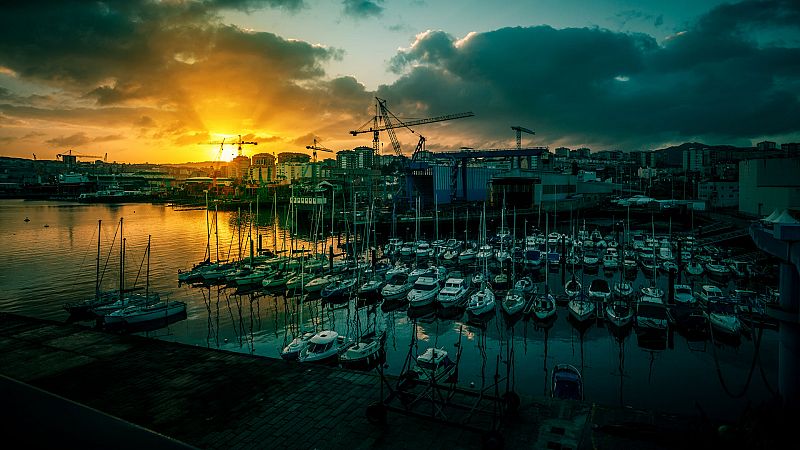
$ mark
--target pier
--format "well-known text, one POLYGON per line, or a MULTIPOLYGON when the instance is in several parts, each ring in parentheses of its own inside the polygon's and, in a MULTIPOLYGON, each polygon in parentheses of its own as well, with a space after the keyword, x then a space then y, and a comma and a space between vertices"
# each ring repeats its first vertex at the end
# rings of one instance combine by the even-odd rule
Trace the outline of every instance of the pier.
MULTIPOLYGON (((369 424, 365 413, 367 406, 379 399, 378 375, 322 366, 293 364, 277 359, 198 347, 135 336, 107 333, 79 326, 0 313, 0 373, 3 377, 3 397, 13 401, 6 408, 12 420, 4 419, 10 437, 29 444, 77 444, 85 448, 140 448, 146 441, 163 448, 220 448, 399 449, 482 448, 481 437, 475 432, 390 412, 385 426, 369 424), (102 441, 113 437, 96 429, 106 421, 129 433, 124 442, 102 441), (62 422, 70 419, 77 427, 66 433, 62 422), (24 428, 35 423, 34 431, 24 428)), ((540 397, 523 399, 517 414, 506 419, 500 428, 507 448, 670 448, 722 444, 717 425, 702 417, 686 417, 632 409, 540 397)))

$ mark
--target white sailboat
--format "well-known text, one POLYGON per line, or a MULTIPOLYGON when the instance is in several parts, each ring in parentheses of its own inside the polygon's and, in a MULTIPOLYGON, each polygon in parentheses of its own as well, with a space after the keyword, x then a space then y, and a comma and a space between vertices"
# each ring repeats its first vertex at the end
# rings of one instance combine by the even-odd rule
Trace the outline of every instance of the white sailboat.
MULTIPOLYGON (((479 315, 493 311, 496 303, 494 293, 491 287, 487 282, 488 274, 488 258, 484 258, 482 270, 483 278, 478 291, 471 295, 467 305, 466 310, 474 315, 479 315)), ((485 242, 486 238, 485 211, 485 202, 484 205, 484 211, 481 219, 482 227, 482 242, 485 242)))

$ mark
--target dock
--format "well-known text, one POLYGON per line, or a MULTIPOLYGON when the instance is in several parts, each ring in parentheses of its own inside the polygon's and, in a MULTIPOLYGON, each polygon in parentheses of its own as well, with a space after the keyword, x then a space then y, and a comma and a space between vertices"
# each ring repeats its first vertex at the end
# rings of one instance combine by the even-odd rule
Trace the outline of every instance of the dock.
MULTIPOLYGON (((82 326, 0 313, 0 378, 7 415, 3 422, 7 440, 29 447, 138 448, 144 447, 229 449, 240 448, 335 449, 482 449, 482 438, 476 432, 389 411, 386 425, 371 425, 365 414, 368 405, 380 400, 380 377, 374 372, 356 372, 333 367, 292 363, 277 359, 182 344, 131 335, 107 333, 82 326), (119 435, 104 431, 112 427, 120 429, 119 435)), ((591 448, 678 448, 722 445, 715 426, 699 417, 680 416, 575 401, 523 397, 517 413, 505 419, 500 429, 506 448, 576 449, 591 448)))

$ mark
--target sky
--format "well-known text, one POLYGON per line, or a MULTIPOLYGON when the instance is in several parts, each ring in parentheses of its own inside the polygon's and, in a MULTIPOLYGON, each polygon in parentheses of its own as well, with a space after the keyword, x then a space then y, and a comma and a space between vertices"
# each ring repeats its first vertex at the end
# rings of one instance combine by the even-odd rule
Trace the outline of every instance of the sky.
MULTIPOLYGON (((515 146, 514 125, 533 129, 536 135, 523 135, 523 145, 589 147, 595 150, 646 150, 686 142, 748 146, 765 139, 781 142, 800 142, 800 3, 795 0, 746 0, 737 2, 674 0, 539 0, 492 2, 469 0, 110 0, 104 1, 34 0, 4 6, 0 19, 0 156, 51 159, 69 150, 90 157, 108 154, 108 161, 166 163, 232 159, 237 146, 216 144, 241 139, 259 144, 242 146, 243 153, 303 151, 313 143, 335 150, 372 145, 372 133, 352 134, 375 116, 375 96, 386 100, 386 107, 400 119, 418 119, 471 111, 475 116, 395 130, 404 153, 410 154, 422 134, 430 151, 472 148, 505 148, 515 146)), ((381 132, 381 153, 392 153, 389 137, 381 132)))

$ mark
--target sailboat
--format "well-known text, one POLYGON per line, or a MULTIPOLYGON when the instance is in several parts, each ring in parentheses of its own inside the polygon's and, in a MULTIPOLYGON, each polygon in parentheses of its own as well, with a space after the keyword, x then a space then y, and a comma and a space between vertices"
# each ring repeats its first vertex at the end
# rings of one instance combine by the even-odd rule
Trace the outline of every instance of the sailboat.
MULTIPOLYGON (((467 305, 466 310, 476 316, 493 311, 495 307, 495 296, 493 291, 485 279, 488 277, 488 258, 483 258, 483 267, 482 271, 483 275, 482 280, 477 292, 471 295, 467 305)), ((485 242, 486 236, 485 211, 485 204, 481 220, 482 242, 485 242)))
POLYGON ((383 323, 379 321, 377 311, 375 311, 373 325, 371 329, 366 333, 362 335, 352 344, 346 347, 343 353, 339 354, 339 362, 343 367, 351 369, 362 370, 370 368, 371 366, 385 356, 383 352, 386 339, 386 329, 378 325, 383 323))
MULTIPOLYGON (((533 304, 531 309, 535 318, 540 321, 548 321, 556 316, 556 304, 554 296, 550 292, 548 280, 549 278, 549 270, 545 272, 545 281, 543 293, 540 295, 535 295, 533 304)), ((549 230, 549 215, 546 219, 546 234, 549 230)))
MULTIPOLYGON (((185 302, 168 300, 153 303, 147 302, 145 304, 130 306, 106 315, 103 322, 107 325, 123 323, 127 325, 131 325, 160 320, 170 321, 181 316, 185 318, 187 306, 185 302)), ((149 286, 151 243, 151 239, 148 235, 147 256, 146 289, 145 294, 146 299, 150 299, 149 286)))
MULTIPOLYGON (((613 293, 615 298, 622 300, 628 300, 633 293, 633 289, 632 284, 625 280, 624 275, 620 270, 619 277, 619 281, 613 284, 613 293)), ((620 255, 625 255, 625 245, 626 239, 624 236, 620 245, 620 255)), ((635 262, 634 265, 635 268, 635 262)))
MULTIPOLYGON (((101 280, 100 276, 101 236, 101 230, 102 220, 98 220, 98 235, 97 244, 96 267, 95 293, 93 297, 80 302, 68 303, 64 304, 64 309, 74 318, 80 318, 92 315, 92 310, 99 307, 110 305, 119 299, 120 295, 120 290, 112 290, 101 292, 100 287, 101 280)), ((121 218, 120 225, 123 223, 121 218)))

